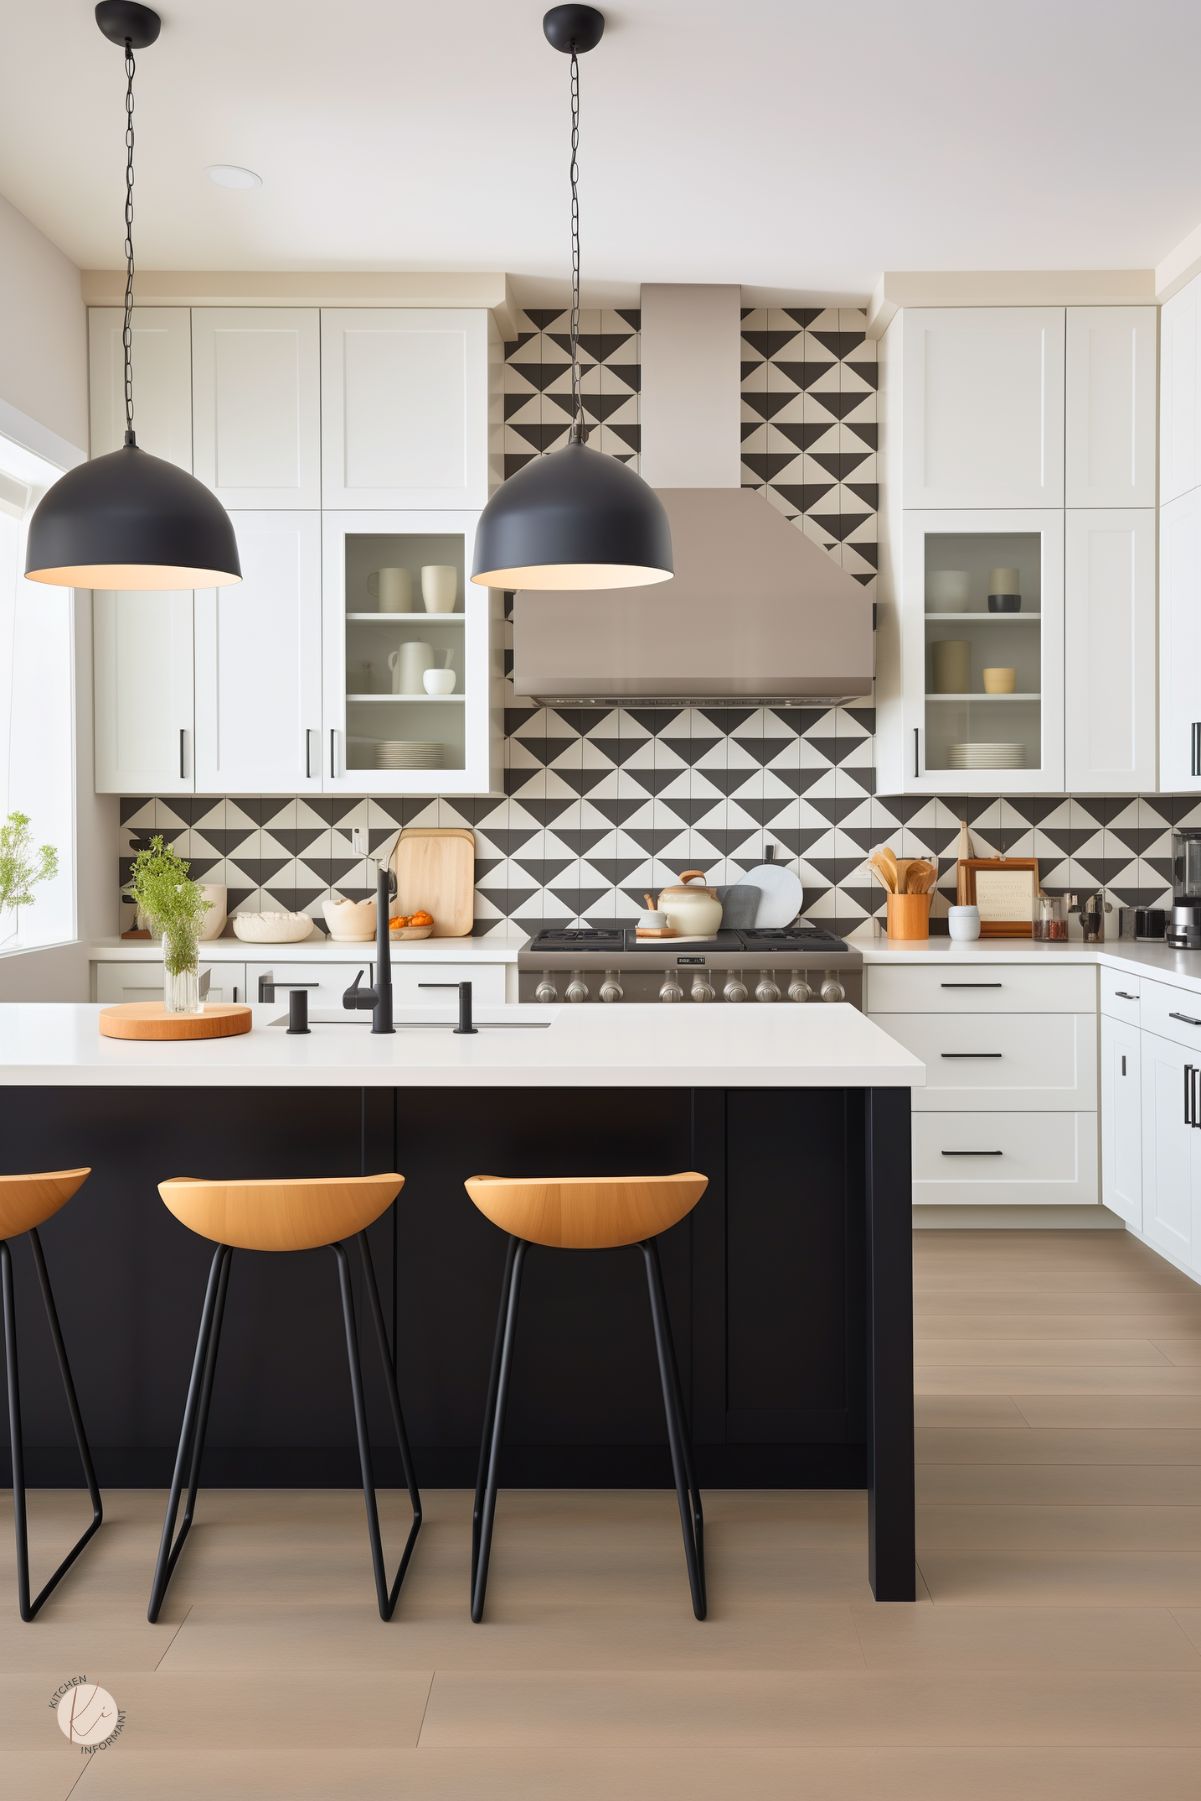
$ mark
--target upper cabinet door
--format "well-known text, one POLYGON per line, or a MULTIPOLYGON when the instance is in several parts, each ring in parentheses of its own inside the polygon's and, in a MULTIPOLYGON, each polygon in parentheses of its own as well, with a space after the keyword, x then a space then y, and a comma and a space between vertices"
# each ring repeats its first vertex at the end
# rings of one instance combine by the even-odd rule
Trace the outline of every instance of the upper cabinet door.
POLYGON ((1136 793, 1154 790, 1156 761, 1155 580, 1155 513, 1153 509, 1105 510, 1069 510, 1066 515, 1065 558, 1065 782, 1069 792, 1136 793))
POLYGON ((192 311, 192 365, 195 471, 228 509, 318 509, 320 504, 320 328, 317 308, 211 308, 192 311))
POLYGON ((903 329, 903 505, 907 508, 1051 508, 1063 506, 1064 312, 1062 308, 918 308, 905 313, 903 329))
POLYGON ((1160 508, 1160 752, 1159 791, 1201 791, 1201 488, 1196 488, 1160 508))
POLYGON ((319 513, 260 511, 233 514, 243 571, 242 584, 196 592, 196 790, 216 794, 291 794, 318 791, 321 786, 322 745, 321 578, 321 523, 319 513))
POLYGON ((191 793, 194 787, 193 734, 193 594, 189 591, 98 591, 93 595, 95 784, 96 793, 145 794, 191 793))
MULTIPOLYGON (((190 311, 187 307, 134 308, 132 330, 132 358, 137 442, 141 448, 191 472, 193 467, 192 436, 190 311)), ((122 309, 109 307, 89 310, 90 427, 91 453, 94 457, 122 447, 125 431, 122 309)))
POLYGON ((1201 483, 1201 275, 1168 300, 1161 308, 1160 440, 1160 500, 1163 505, 1201 483))
POLYGON ((1066 360, 1066 504, 1069 508, 1154 507, 1156 499, 1156 308, 1148 307, 1068 308, 1067 315, 1066 360))
POLYGON ((323 505, 330 509, 479 510, 488 499, 488 316, 483 310, 349 309, 322 312, 322 449, 323 505))

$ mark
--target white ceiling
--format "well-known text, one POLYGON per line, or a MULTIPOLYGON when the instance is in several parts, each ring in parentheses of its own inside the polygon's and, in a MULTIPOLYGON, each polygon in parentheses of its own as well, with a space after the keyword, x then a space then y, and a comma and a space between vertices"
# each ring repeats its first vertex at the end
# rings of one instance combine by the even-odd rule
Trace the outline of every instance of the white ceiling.
MULTIPOLYGON (((744 0, 626 0, 612 9, 602 45, 582 63, 582 227, 585 282, 595 293, 633 294, 640 280, 723 280, 806 295, 865 296, 881 269, 1149 268, 1201 221, 1201 7, 1193 0, 744 0)), ((542 0, 165 0, 162 38, 139 59, 137 253, 145 269, 507 269, 524 297, 550 280, 560 293, 567 249, 567 63, 542 40, 542 0), (261 190, 221 191, 204 176, 210 162, 245 164, 263 175, 261 190)), ((95 30, 90 0, 0 0, 0 191, 83 267, 112 267, 120 260, 123 157, 121 54, 95 30)))

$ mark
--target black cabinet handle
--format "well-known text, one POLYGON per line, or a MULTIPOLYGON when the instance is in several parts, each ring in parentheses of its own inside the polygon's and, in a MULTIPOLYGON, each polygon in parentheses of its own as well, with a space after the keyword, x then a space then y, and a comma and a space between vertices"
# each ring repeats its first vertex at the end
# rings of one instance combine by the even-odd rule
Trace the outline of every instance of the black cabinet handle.
POLYGON ((941 1058, 947 1060, 971 1060, 1000 1059, 1004 1054, 1000 1052, 945 1052, 940 1054, 941 1058))
POLYGON ((913 732, 914 742, 914 766, 913 773, 915 778, 919 777, 920 771, 919 734, 919 728, 915 727, 913 732))
POLYGON ((1114 992, 1116 998, 1121 998, 1132 1001, 1139 1000, 1139 994, 1118 990, 1114 992))
POLYGON ((1000 989, 1004 985, 999 981, 952 981, 948 982, 944 981, 939 984, 943 989, 1000 989))
POLYGON ((330 728, 330 774, 332 780, 337 775, 336 763, 336 740, 337 732, 336 728, 330 728))
POLYGON ((1191 775, 1196 776, 1201 775, 1201 722, 1194 722, 1191 728, 1191 775))
POLYGON ((1123 1077, 1125 1077, 1127 1073, 1127 1062, 1126 1055, 1122 1053, 1120 1060, 1121 1067, 1120 1072, 1123 1077))
POLYGON ((1177 1011, 1173 1011, 1169 1013, 1169 1018, 1185 1023, 1195 1027, 1201 1027, 1201 1018, 1190 1016, 1177 1011))
POLYGON ((179 731, 179 776, 181 781, 186 779, 186 728, 181 727, 179 731))
POLYGON ((1004 1153, 999 1149, 980 1150, 962 1149, 943 1149, 940 1154, 945 1157, 974 1156, 999 1157, 1004 1153))
POLYGON ((1186 1126, 1194 1126, 1196 1122, 1193 1111, 1193 1066, 1187 1064, 1183 1069, 1184 1085, 1184 1102, 1183 1121, 1186 1126))
POLYGON ((317 988, 320 984, 316 981, 279 981, 267 973, 259 976, 258 987, 258 999, 261 1004, 269 1004, 275 1000, 275 989, 300 989, 317 988))
POLYGON ((306 779, 311 779, 312 775, 311 763, 312 733, 310 729, 305 729, 304 736, 305 743, 304 748, 305 774, 306 779))

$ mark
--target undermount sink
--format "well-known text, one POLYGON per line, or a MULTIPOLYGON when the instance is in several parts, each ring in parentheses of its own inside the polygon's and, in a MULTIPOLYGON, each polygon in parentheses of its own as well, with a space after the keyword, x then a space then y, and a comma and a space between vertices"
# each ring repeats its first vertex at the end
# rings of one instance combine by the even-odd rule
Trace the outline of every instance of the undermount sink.
MULTIPOLYGON (((370 1028, 372 1021, 371 1011, 365 1009, 356 1011, 346 1010, 311 1011, 309 1015, 310 1028, 322 1026, 356 1026, 370 1028)), ((430 1031, 453 1033, 455 1021, 453 1016, 444 1019, 395 1020, 394 1028, 397 1035, 409 1032, 430 1031)), ((533 1020, 493 1021, 475 1021, 477 1032, 546 1029, 554 1022, 549 1019, 533 1020)), ((285 1014, 270 1022, 273 1028, 287 1028, 289 1017, 285 1014)))

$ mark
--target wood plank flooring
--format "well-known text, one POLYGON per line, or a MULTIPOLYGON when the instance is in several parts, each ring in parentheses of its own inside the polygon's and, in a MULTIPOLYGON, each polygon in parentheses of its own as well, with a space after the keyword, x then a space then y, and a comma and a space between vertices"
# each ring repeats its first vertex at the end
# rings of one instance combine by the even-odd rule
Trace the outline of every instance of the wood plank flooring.
MULTIPOLYGON (((1012 1801, 1196 1801, 1201 1791, 1201 1289, 1122 1234, 919 1232, 916 1242, 919 1602, 912 1607, 874 1605, 865 1578, 865 1504, 859 1493, 711 1493, 705 1496, 712 1617, 702 1626, 691 1620, 673 1497, 663 1493, 505 1492, 500 1503, 487 1625, 466 1618, 469 1496, 435 1491, 396 1621, 375 1616, 360 1497, 352 1492, 207 1491, 159 1627, 143 1618, 163 1496, 134 1490, 106 1496, 107 1524, 41 1619, 27 1628, 15 1616, 9 1497, 0 1500, 0 1793, 31 1801, 396 1801, 748 1801, 1012 1801), (59 1683, 80 1674, 109 1688, 126 1716, 113 1747, 84 1758, 60 1736, 47 1703, 59 1683)), ((35 1569, 52 1560, 84 1517, 79 1495, 33 1495, 35 1569)), ((398 1545, 404 1507, 389 1495, 384 1529, 398 1545)))

